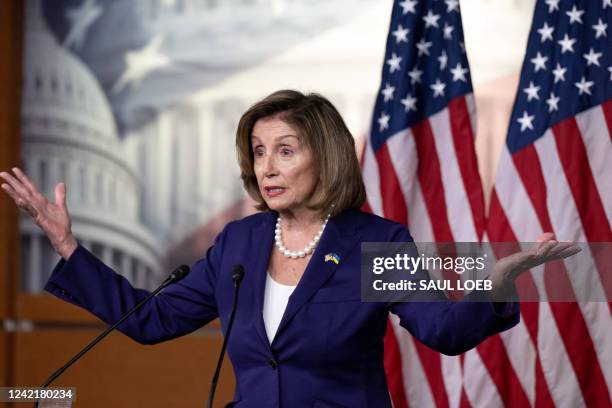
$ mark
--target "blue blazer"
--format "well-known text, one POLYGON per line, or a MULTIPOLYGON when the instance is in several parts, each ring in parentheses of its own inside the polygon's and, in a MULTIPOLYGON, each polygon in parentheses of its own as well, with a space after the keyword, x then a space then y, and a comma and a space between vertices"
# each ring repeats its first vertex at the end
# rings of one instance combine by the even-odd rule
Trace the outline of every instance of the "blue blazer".
MULTIPOLYGON (((496 310, 491 302, 434 302, 366 303, 360 301, 360 242, 405 242, 413 241, 406 228, 400 224, 356 210, 347 210, 330 220, 301 280, 290 298, 272 345, 266 335, 262 314, 266 275, 274 242, 274 231, 277 212, 262 212, 228 224, 218 236, 204 258, 194 264, 190 273, 184 280, 170 286, 118 328, 124 333, 142 344, 153 344, 190 333, 219 316, 225 334, 233 298, 232 266, 244 264, 245 274, 240 291, 237 313, 227 351, 237 378, 233 406, 242 408, 283 407, 364 407, 391 407, 383 364, 383 343, 389 312, 399 315, 401 325, 426 345, 444 354, 459 354, 475 346, 488 336, 512 327, 519 319, 518 303, 508 303, 496 310), (330 251, 340 256, 340 263, 325 262, 324 258, 330 251)), ((80 245, 68 260, 59 262, 45 288, 54 295, 86 309, 108 323, 116 322, 122 314, 147 295, 147 291, 132 287, 128 280, 113 271, 80 245)))

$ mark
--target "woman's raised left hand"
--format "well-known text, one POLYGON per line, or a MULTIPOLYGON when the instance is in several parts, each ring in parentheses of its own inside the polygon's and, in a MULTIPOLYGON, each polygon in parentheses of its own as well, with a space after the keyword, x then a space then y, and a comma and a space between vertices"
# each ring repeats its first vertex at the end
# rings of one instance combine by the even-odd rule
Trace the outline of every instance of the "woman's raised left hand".
POLYGON ((505 300, 505 298, 512 289, 514 280, 524 272, 532 268, 550 261, 563 259, 576 254, 582 249, 572 242, 561 242, 556 240, 554 233, 548 232, 541 235, 537 241, 539 244, 532 248, 518 252, 500 259, 496 263, 490 276, 493 288, 493 301, 505 300))

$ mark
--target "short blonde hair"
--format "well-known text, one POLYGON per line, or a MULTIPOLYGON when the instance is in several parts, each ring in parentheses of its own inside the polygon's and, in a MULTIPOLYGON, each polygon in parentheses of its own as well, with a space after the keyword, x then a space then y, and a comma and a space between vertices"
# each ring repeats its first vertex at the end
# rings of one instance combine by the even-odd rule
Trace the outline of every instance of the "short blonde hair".
POLYGON ((280 118, 294 129, 311 150, 318 173, 321 189, 310 209, 324 211, 331 209, 332 216, 350 208, 359 209, 366 200, 366 193, 356 153, 354 140, 338 111, 327 99, 316 93, 304 94, 294 90, 281 90, 271 94, 249 108, 242 116, 239 122, 236 134, 236 144, 238 160, 241 171, 241 179, 248 194, 256 201, 258 210, 269 210, 260 192, 254 169, 254 158, 251 140, 253 127, 258 120, 280 114, 280 118))

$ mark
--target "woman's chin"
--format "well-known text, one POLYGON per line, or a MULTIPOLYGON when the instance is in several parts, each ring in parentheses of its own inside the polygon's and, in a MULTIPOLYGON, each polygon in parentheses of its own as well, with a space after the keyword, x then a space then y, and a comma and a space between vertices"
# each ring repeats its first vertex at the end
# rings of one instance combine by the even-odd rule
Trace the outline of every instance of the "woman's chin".
POLYGON ((266 203, 269 209, 273 210, 278 212, 283 210, 287 207, 277 200, 271 199, 273 200, 266 200, 266 203))

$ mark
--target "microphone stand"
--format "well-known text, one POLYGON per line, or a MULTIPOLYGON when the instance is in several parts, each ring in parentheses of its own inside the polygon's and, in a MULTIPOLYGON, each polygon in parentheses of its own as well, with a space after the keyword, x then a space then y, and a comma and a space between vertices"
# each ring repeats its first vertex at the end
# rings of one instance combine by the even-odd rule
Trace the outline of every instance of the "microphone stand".
POLYGON ((234 265, 232 272, 232 278, 234 282, 234 294, 232 308, 228 325, 220 353, 215 372, 212 378, 207 407, 212 408, 213 404, 214 396, 223 360, 236 312, 238 300, 238 293, 240 288, 240 284, 244 276, 244 267, 241 265, 234 265))
MULTIPOLYGON (((77 354, 63 366, 56 370, 45 382, 40 388, 45 388, 61 375, 85 354, 118 326, 137 311, 153 297, 157 295, 162 290, 169 285, 178 281, 185 277, 189 272, 189 267, 185 265, 182 265, 170 274, 170 276, 155 290, 148 295, 125 314, 122 318, 99 335, 89 343, 77 354)), ((34 403, 34 408, 38 408, 39 404, 38 400, 34 403)))

